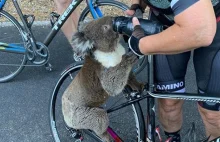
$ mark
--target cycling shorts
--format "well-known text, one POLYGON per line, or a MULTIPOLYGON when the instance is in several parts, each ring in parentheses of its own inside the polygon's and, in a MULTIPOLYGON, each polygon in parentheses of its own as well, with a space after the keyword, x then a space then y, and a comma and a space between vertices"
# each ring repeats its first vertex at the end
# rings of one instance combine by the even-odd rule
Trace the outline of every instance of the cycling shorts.
MULTIPOLYGON (((209 47, 202 47, 194 50, 193 55, 193 61, 196 74, 196 79, 199 90, 208 93, 219 93, 220 91, 220 19, 217 23, 217 30, 216 34, 212 43, 209 47)), ((185 77, 187 69, 187 65, 191 55, 191 52, 186 52, 184 53, 172 55, 156 55, 155 58, 155 80, 157 84, 157 90, 160 91, 177 91, 182 89, 185 88, 185 77)), ((156 17, 152 12, 150 19, 154 20, 156 17)), ((217 19, 220 17, 220 13, 218 16, 217 14, 217 19)))

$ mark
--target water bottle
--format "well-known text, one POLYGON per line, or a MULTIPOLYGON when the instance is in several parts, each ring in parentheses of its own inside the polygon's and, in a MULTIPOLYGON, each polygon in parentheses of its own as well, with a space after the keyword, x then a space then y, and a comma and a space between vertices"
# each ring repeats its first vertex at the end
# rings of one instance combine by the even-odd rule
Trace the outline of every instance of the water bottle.
MULTIPOLYGON (((132 22, 132 17, 131 17, 117 16, 119 17, 115 17, 113 21, 113 29, 116 33, 117 32, 121 34, 124 34, 128 36, 131 36, 134 29, 132 22)), ((152 21, 147 19, 142 19, 138 18, 139 21, 141 26, 143 29, 145 33, 145 35, 151 35, 156 34, 164 30, 164 26, 160 23, 156 21, 152 21)))

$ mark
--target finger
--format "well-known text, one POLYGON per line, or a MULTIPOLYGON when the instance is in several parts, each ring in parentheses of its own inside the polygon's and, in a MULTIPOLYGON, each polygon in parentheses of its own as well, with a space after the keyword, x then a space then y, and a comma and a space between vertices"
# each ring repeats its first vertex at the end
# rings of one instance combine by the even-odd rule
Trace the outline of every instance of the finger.
POLYGON ((138 19, 136 18, 138 17, 133 17, 132 21, 134 28, 136 25, 140 25, 140 23, 138 19))
POLYGON ((135 11, 133 10, 128 10, 124 11, 125 14, 129 16, 130 16, 134 15, 135 11))

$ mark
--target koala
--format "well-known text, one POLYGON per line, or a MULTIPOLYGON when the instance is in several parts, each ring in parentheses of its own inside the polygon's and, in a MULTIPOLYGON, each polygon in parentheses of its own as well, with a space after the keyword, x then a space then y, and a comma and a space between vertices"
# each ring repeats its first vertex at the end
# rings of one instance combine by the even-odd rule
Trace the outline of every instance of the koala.
POLYGON ((134 89, 138 90, 141 89, 141 84, 137 82, 135 78, 131 72, 132 67, 138 59, 133 53, 126 53, 125 49, 119 42, 120 38, 119 34, 113 31, 112 24, 113 17, 108 16, 97 20, 92 21, 86 24, 83 24, 78 32, 73 35, 71 43, 74 51, 79 55, 85 56, 84 64, 74 79, 67 88, 64 93, 62 97, 62 110, 65 122, 70 127, 76 129, 89 129, 94 131, 102 140, 106 142, 110 142, 110 138, 107 132, 107 128, 109 124, 109 120, 106 111, 100 107, 108 98, 110 96, 115 96, 122 92, 123 88, 128 84, 134 89))

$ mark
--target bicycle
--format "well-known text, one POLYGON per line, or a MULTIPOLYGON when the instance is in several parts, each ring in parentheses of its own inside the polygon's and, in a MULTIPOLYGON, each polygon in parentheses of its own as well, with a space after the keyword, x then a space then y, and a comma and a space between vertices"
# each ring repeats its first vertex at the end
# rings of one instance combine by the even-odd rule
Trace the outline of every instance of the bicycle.
MULTIPOLYGON (((168 92, 164 93, 156 92, 156 85, 154 82, 154 55, 146 56, 147 60, 148 80, 143 91, 139 92, 134 91, 128 86, 126 86, 123 92, 123 95, 119 95, 118 97, 113 97, 100 107, 105 108, 109 115, 110 123, 108 128, 108 132, 111 136, 114 141, 119 142, 135 142, 133 141, 143 142, 148 141, 155 142, 158 127, 155 126, 155 98, 159 98, 180 99, 186 100, 199 101, 220 102, 220 99, 217 94, 209 94, 179 93, 172 93, 172 95, 168 92), (147 117, 146 126, 145 123, 144 116, 140 104, 140 100, 147 99, 147 117), (125 129, 129 130, 129 133, 124 132, 125 129), (124 125, 126 121, 128 125, 124 125), (122 122, 122 125, 119 124, 122 122)), ((50 126, 53 136, 53 137, 56 142, 65 141, 74 141, 78 142, 85 141, 94 142, 103 142, 95 133, 90 130, 77 130, 70 128, 66 127, 65 123, 62 117, 61 102, 60 100, 63 93, 68 86, 70 82, 74 77, 83 65, 83 62, 78 62, 67 67, 61 74, 61 76, 55 86, 50 100, 49 112, 50 120, 50 126), (68 134, 71 137, 67 137, 68 134)))
MULTIPOLYGON (((15 77, 22 71, 24 67, 29 66, 41 66, 45 65, 47 70, 52 71, 52 66, 48 62, 50 56, 48 47, 57 33, 68 18, 78 5, 84 1, 82 0, 73 0, 69 6, 61 16, 53 12, 51 14, 51 19, 52 29, 48 34, 43 42, 40 42, 36 40, 31 30, 31 28, 34 22, 34 15, 24 15, 21 10, 17 1, 17 0, 12 1, 14 6, 21 21, 21 23, 6 11, 3 10, 6 0, 0 0, 0 21, 1 21, 0 26, 1 30, 0 41, 0 55, 1 59, 0 64, 0 82, 6 82, 13 79, 15 77), (7 37, 7 33, 14 32, 15 37, 7 37), (6 29, 5 26, 10 26, 10 29, 6 29), (31 64, 27 64, 28 60, 31 64), (7 22, 2 22, 1 20, 6 21, 7 22)), ((79 18, 79 23, 84 20, 88 20, 89 14, 90 12, 91 14, 90 18, 96 19, 104 15, 102 7, 110 6, 114 10, 114 8, 124 11, 129 7, 119 1, 105 0, 86 0, 86 6, 79 18)), ((146 60, 142 59, 135 69, 139 71, 138 67, 144 67, 140 64, 144 64, 146 60)))
MULTIPOLYGON (((153 77, 153 55, 148 55, 148 75, 149 79, 145 89, 142 93, 136 92, 132 90, 127 86, 124 91, 122 95, 112 98, 101 107, 105 108, 109 115, 110 122, 110 126, 108 129, 109 133, 116 142, 131 142, 136 141, 141 142, 145 142, 147 137, 148 141, 155 142, 156 135, 155 130, 155 98, 183 99, 184 100, 201 101, 220 102, 220 98, 216 98, 216 94, 209 94, 209 97, 206 98, 207 94, 201 94, 185 93, 183 94, 179 93, 175 93, 171 95, 168 93, 161 93, 155 92, 155 85, 153 77), (145 126, 145 122, 140 102, 140 100, 147 99, 147 123, 145 126), (129 134, 122 133, 124 129, 129 129, 129 134), (130 125, 124 127, 125 123, 130 125), (114 125, 114 120, 118 123, 114 125), (123 122, 122 127, 119 122, 123 122), (119 117, 115 120, 116 116, 119 117), (144 127, 147 126, 147 128, 144 127)), ((72 140, 71 137, 76 138, 76 142, 79 142, 84 140, 87 141, 88 140, 87 135, 93 138, 93 142, 102 142, 99 137, 95 135, 92 131, 88 130, 72 130, 68 128, 69 131, 66 130, 62 116, 61 107, 61 103, 60 99, 62 95, 66 88, 77 73, 83 65, 83 62, 78 62, 69 66, 62 72, 60 77, 54 88, 50 101, 49 111, 50 121, 50 127, 55 141, 60 142, 60 138, 64 141, 72 140), (66 138, 67 134, 72 136, 67 138, 66 138)), ((92 140, 89 138, 89 142, 92 140)))

